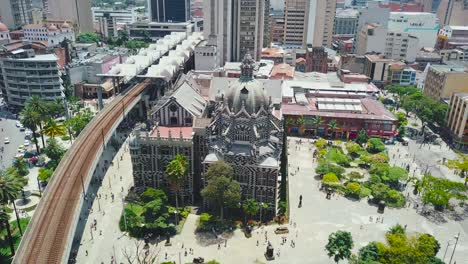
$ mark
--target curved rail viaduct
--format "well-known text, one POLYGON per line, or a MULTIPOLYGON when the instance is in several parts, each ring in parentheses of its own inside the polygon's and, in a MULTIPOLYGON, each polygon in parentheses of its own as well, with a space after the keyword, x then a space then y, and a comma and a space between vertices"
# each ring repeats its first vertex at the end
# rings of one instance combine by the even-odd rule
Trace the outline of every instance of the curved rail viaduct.
POLYGON ((150 84, 150 80, 145 80, 118 96, 97 115, 85 128, 61 161, 54 173, 54 177, 49 184, 28 226, 12 263, 25 264, 38 264, 67 263, 70 253, 83 201, 84 189, 88 189, 97 161, 101 155, 108 140, 124 117, 141 99, 141 95, 150 84))

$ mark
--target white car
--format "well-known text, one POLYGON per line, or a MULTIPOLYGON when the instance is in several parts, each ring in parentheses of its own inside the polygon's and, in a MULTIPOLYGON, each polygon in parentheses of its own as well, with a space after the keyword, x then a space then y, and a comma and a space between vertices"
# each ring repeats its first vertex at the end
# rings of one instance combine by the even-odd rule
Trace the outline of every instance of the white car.
POLYGON ((4 143, 7 144, 11 143, 10 142, 9 138, 7 137, 4 138, 4 143))
POLYGON ((18 127, 22 126, 21 122, 20 121, 16 121, 16 127, 20 128, 18 127))
POLYGON ((30 145, 30 141, 29 140, 25 140, 24 145, 26 147, 28 147, 30 145))
POLYGON ((25 130, 25 137, 30 137, 32 134, 31 130, 27 129, 29 130, 25 130))

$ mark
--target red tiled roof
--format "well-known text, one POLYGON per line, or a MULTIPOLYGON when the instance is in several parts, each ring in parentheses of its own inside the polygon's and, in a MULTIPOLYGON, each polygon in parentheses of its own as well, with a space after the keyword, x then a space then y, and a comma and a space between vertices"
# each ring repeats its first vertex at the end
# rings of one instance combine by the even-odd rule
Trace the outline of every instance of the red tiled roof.
POLYGON ((169 138, 169 134, 170 132, 172 138, 180 138, 180 134, 182 133, 182 138, 187 139, 191 139, 192 137, 193 128, 191 127, 170 127, 160 126, 155 129, 151 135, 151 137, 157 137, 159 132, 161 138, 169 138))

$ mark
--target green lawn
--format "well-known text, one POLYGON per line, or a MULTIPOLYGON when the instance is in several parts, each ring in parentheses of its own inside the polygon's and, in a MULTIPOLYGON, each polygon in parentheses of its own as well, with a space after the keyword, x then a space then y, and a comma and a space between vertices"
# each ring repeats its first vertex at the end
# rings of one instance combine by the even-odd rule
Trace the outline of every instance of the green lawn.
MULTIPOLYGON (((0 263, 11 263, 12 259, 11 261, 10 255, 11 255, 8 238, 6 228, 2 228, 2 229, 0 233, 0 263)), ((17 228, 17 224, 16 220, 10 222, 10 226, 11 228, 14 241, 15 249, 17 249, 21 240, 19 229, 17 228)), ((25 231, 28 224, 30 220, 30 218, 21 218, 20 222, 23 232, 25 231)))

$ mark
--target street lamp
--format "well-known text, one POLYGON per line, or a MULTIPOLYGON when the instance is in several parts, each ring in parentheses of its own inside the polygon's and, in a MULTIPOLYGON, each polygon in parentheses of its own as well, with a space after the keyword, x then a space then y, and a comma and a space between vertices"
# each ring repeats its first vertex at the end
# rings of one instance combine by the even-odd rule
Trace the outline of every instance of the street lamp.
POLYGON ((42 193, 40 183, 39 177, 37 177, 38 190, 39 190, 40 197, 42 197, 42 193))
POLYGON ((460 235, 460 231, 454 238, 456 239, 453 251, 451 257, 449 261, 449 264, 451 264, 453 258, 457 245, 460 235))

